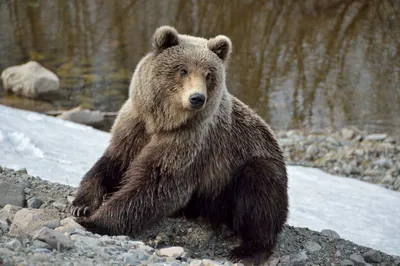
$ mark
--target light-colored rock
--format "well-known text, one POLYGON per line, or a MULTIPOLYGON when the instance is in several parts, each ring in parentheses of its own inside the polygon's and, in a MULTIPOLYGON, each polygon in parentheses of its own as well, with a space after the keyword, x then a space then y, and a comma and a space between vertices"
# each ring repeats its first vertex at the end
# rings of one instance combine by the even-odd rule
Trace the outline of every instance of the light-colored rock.
POLYGON ((22 246, 21 242, 17 239, 12 239, 12 240, 7 243, 6 242, 6 247, 11 250, 15 251, 19 251, 22 247, 22 246))
POLYGON ((31 236, 38 230, 43 227, 48 227, 54 229, 60 225, 60 219, 59 214, 57 210, 47 209, 22 209, 16 213, 11 226, 9 234, 11 236, 29 235, 31 236))
POLYGON ((343 138, 347 140, 351 140, 356 134, 353 130, 347 128, 343 128, 341 131, 341 134, 343 138))
POLYGON ((342 261, 341 260, 340 265, 343 266, 354 266, 354 263, 350 260, 346 259, 342 261))
POLYGON ((63 227, 68 228, 83 230, 86 230, 72 218, 70 217, 68 217, 60 221, 60 223, 63 227))
POLYGON ((181 247, 175 246, 177 247, 173 247, 163 248, 157 251, 157 255, 167 257, 174 257, 174 258, 178 257, 182 255, 184 251, 185 250, 181 247))
POLYGON ((323 229, 321 232, 322 235, 335 239, 339 239, 340 237, 340 235, 336 232, 334 230, 328 229, 323 229))
POLYGON ((82 124, 89 125, 93 125, 98 124, 104 121, 104 114, 99 111, 93 111, 86 109, 81 109, 83 108, 79 106, 77 107, 72 109, 64 112, 56 117, 77 123, 82 124))
POLYGON ((0 182, 0 207, 3 207, 8 204, 17 206, 22 207, 24 206, 25 202, 25 191, 24 193, 25 186, 21 184, 14 184, 6 182, 0 182))
POLYGON ((69 249, 73 247, 73 242, 65 235, 52 229, 45 227, 43 227, 43 228, 36 232, 34 236, 33 237, 34 239, 42 241, 46 243, 54 249, 63 249, 61 248, 69 249))
POLYGON ((10 67, 4 70, 1 75, 1 78, 3 82, 3 86, 6 91, 11 91, 16 94, 29 98, 38 98, 42 94, 50 92, 57 91, 60 86, 60 82, 58 77, 51 71, 45 68, 35 61, 30 61, 25 64, 10 67))
POLYGON ((65 203, 56 202, 55 201, 52 205, 56 208, 62 212, 66 210, 67 206, 65 203))
POLYGON ((203 259, 201 264, 199 265, 204 266, 223 266, 223 264, 219 263, 219 262, 207 259, 203 259))
POLYGON ((67 196, 67 202, 70 204, 72 204, 75 199, 75 197, 71 196, 67 196))
POLYGON ((8 204, 4 206, 2 210, 3 211, 4 211, 11 214, 15 214, 20 210, 23 208, 21 207, 9 204, 8 204))
POLYGON ((91 237, 74 234, 75 235, 71 235, 71 239, 75 244, 77 246, 81 245, 93 248, 94 249, 99 248, 97 247, 103 246, 103 242, 101 240, 94 238, 91 237))
POLYGON ((364 140, 371 141, 381 141, 385 140, 388 136, 387 134, 369 134, 371 135, 367 135, 364 140))
POLYGON ((311 241, 307 241, 305 245, 305 248, 310 252, 315 252, 320 250, 321 248, 321 247, 318 243, 311 241))

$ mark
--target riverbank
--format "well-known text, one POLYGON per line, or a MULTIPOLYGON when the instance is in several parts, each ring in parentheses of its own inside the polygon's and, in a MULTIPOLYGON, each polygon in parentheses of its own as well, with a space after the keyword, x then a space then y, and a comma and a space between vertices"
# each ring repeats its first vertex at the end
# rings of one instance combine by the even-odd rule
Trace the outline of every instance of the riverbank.
MULTIPOLYGON (((168 219, 134 239, 124 236, 113 237, 94 235, 86 231, 76 223, 66 211, 76 192, 76 188, 48 181, 29 175, 24 169, 16 171, 11 169, 0 168, 1 191, 0 206, 11 199, 6 192, 12 192, 14 203, 19 206, 6 205, 0 212, 0 265, 189 265, 234 265, 224 259, 231 247, 238 243, 236 238, 229 236, 228 230, 223 230, 221 235, 208 241, 211 233, 207 225, 201 222, 186 221, 182 218, 168 219)), ((276 252, 267 265, 279 266, 303 265, 400 265, 400 257, 388 255, 382 252, 347 241, 328 229, 318 232, 303 228, 287 226, 280 236, 276 252)))
POLYGON ((355 127, 348 127, 338 131, 328 131, 310 132, 303 130, 280 131, 276 132, 280 144, 284 152, 288 164, 320 168, 329 173, 357 179, 382 186, 386 188, 398 191, 400 190, 400 165, 396 162, 400 162, 400 146, 392 137, 385 133, 377 134, 370 134, 355 127))

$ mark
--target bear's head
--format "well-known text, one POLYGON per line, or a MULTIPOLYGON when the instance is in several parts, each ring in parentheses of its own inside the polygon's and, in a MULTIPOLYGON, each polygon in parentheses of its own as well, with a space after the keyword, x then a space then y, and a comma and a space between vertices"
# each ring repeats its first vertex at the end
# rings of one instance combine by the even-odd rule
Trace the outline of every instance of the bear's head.
POLYGON ((231 55, 232 43, 228 37, 221 35, 209 39, 179 34, 175 28, 168 26, 158 27, 152 37, 152 49, 138 64, 132 78, 130 90, 132 100, 137 114, 143 117, 149 130, 155 132, 173 130, 182 126, 195 123, 201 124, 214 114, 221 104, 221 100, 226 93, 225 75, 227 63, 231 55))

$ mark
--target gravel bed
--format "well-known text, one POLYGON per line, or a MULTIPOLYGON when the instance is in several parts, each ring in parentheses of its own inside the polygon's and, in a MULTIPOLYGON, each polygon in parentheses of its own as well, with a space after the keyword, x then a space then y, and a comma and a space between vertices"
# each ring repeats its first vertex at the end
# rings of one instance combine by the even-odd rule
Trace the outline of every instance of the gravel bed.
POLYGON ((279 142, 284 152, 288 164, 300 165, 320 168, 330 173, 358 179, 367 182, 379 185, 396 191, 400 191, 400 148, 400 144, 395 141, 392 137, 384 133, 376 134, 369 134, 354 127, 350 127, 337 131, 308 132, 303 130, 292 130, 285 132, 277 132, 279 142))
MULTIPOLYGON (((0 265, 165 265, 189 265, 193 266, 234 265, 224 259, 231 248, 238 244, 238 239, 232 236, 228 230, 222 229, 218 236, 212 234, 207 224, 201 221, 187 221, 183 218, 167 219, 133 239, 127 236, 105 236, 95 235, 83 229, 66 211, 76 192, 76 188, 43 180, 38 177, 31 176, 23 169, 17 171, 0 167, 0 231, 0 265)), ((361 246, 341 238, 336 232, 326 229, 321 232, 317 232, 304 228, 287 226, 280 236, 276 252, 265 265, 277 266, 341 265, 375 265, 400 266, 400 257, 390 256, 382 252, 361 246)))

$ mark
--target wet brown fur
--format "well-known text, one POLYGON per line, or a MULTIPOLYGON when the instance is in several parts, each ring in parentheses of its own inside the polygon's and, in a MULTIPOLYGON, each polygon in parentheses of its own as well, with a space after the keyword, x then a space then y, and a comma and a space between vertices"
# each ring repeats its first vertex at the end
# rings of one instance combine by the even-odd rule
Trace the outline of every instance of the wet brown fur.
POLYGON ((89 230, 96 233, 112 235, 134 235, 163 218, 182 210, 186 216, 206 218, 215 228, 222 223, 226 224, 242 238, 242 244, 231 252, 230 259, 236 261, 261 255, 269 256, 275 246, 277 237, 286 221, 288 212, 287 173, 282 152, 269 126, 251 109, 226 90, 225 75, 232 45, 228 37, 220 35, 209 40, 180 34, 172 27, 164 26, 157 29, 153 37, 153 50, 140 61, 133 75, 130 90, 130 97, 122 107, 112 129, 112 139, 106 151, 84 177, 71 210, 75 216, 81 216, 78 221, 89 230), (190 77, 206 87, 207 100, 204 108, 199 111, 188 110, 182 97, 183 91, 191 86, 190 77), (178 75, 183 67, 188 70, 188 77, 184 78, 178 75), (102 201, 105 195, 110 195, 103 206, 102 201))

